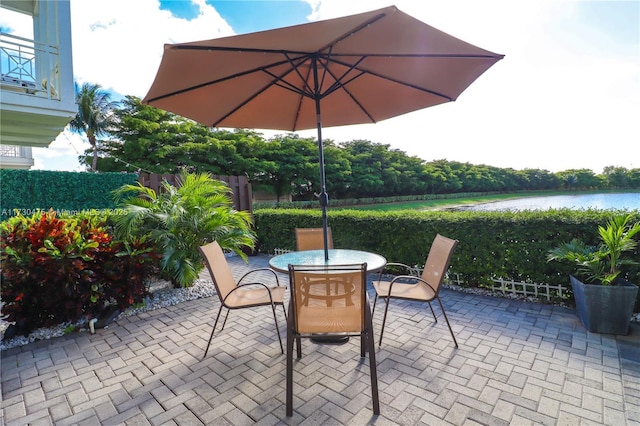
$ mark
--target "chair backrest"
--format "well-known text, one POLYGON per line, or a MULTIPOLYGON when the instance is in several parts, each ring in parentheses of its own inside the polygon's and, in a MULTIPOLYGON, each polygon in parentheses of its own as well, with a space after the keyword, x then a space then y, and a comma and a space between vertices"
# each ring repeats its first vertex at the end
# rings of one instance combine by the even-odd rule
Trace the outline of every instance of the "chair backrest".
POLYGON ((421 278, 428 283, 434 289, 437 294, 442 283, 449 266, 453 252, 458 243, 458 240, 450 239, 439 234, 438 233, 434 239, 427 258, 421 278))
MULTIPOLYGON (((297 251, 310 250, 317 250, 324 249, 324 239, 323 228, 296 228, 296 247, 297 251)), ((327 229, 328 245, 327 249, 333 249, 333 243, 331 229, 329 226, 327 229)))
POLYGON ((291 304, 291 316, 294 331, 301 334, 324 333, 328 334, 339 333, 362 333, 365 328, 366 278, 366 263, 360 264, 326 266, 322 265, 309 266, 295 265, 289 265, 291 304))
POLYGON ((217 293, 222 304, 228 294, 236 287, 236 283, 223 252, 217 241, 214 241, 198 248, 199 249, 203 257, 204 262, 210 274, 217 293))

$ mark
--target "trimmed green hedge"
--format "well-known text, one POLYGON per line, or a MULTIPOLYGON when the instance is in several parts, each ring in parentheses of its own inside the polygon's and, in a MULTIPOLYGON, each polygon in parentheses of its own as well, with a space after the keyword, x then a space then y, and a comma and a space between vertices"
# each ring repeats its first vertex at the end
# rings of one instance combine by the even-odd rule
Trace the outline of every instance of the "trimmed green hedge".
POLYGON ((98 209, 114 209, 115 205, 111 192, 116 189, 126 184, 135 184, 139 178, 136 173, 104 173, 70 172, 35 170, 22 170, 0 169, 0 191, 1 197, 0 222, 16 214, 13 209, 17 209, 23 216, 30 216, 38 210, 47 210, 52 209, 59 213, 98 209))
MULTIPOLYGON (((422 266, 428 253, 431 242, 437 233, 460 240, 451 263, 451 270, 459 275, 468 286, 482 286, 495 277, 530 282, 568 285, 568 274, 573 272, 573 266, 555 262, 547 262, 546 258, 548 250, 577 237, 592 245, 598 242, 597 227, 604 224, 613 212, 597 210, 562 210, 510 212, 449 212, 439 211, 417 212, 334 211, 328 211, 328 222, 332 230, 335 247, 356 249, 376 252, 393 261, 422 266)), ((295 249, 295 227, 322 227, 321 211, 266 209, 254 211, 254 216, 260 251, 270 253, 276 248, 295 249)), ((640 266, 634 266, 626 276, 632 282, 640 284, 640 266)), ((632 256, 640 261, 640 254, 637 250, 632 256)), ((634 220, 640 220, 639 211, 634 220)))

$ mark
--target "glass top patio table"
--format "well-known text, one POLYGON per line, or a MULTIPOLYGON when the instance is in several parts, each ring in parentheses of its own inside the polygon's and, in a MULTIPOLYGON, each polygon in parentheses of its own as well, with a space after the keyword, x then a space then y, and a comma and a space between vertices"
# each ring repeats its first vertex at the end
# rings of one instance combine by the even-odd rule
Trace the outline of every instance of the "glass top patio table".
POLYGON ((367 263, 367 272, 373 272, 378 271, 386 265, 387 261, 383 256, 373 253, 364 251, 345 249, 328 249, 329 261, 325 261, 325 255, 324 250, 317 250, 295 251, 275 256, 269 260, 269 264, 271 268, 279 272, 288 273, 288 265, 326 265, 328 266, 350 264, 367 263))

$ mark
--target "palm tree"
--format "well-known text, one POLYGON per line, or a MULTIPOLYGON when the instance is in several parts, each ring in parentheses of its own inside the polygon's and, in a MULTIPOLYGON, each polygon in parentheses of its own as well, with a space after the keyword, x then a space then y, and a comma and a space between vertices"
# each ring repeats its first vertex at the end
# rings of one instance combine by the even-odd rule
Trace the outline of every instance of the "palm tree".
POLYGON ((112 109, 116 106, 117 102, 112 102, 109 93, 103 90, 99 84, 84 83, 80 89, 76 83, 76 101, 78 105, 78 112, 74 118, 70 123, 71 130, 80 133, 85 133, 90 144, 93 150, 92 171, 97 171, 98 148, 97 147, 97 137, 107 134, 113 123, 112 109))
POLYGON ((223 249, 234 252, 246 260, 246 254, 242 251, 243 247, 253 248, 255 244, 255 233, 252 229, 252 218, 249 212, 234 210, 229 194, 232 190, 224 183, 214 179, 208 173, 192 173, 182 172, 175 187, 165 180, 158 192, 140 185, 126 185, 115 191, 116 200, 126 213, 115 217, 116 234, 125 241, 133 237, 150 236, 156 245, 156 250, 162 255, 161 266, 164 272, 168 274, 174 286, 190 287, 204 267, 198 248, 216 239, 223 249))

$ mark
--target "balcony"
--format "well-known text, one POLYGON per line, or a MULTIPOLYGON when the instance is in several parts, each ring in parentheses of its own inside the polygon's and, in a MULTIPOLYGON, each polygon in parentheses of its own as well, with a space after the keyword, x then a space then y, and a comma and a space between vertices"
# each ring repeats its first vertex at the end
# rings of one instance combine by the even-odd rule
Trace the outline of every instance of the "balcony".
POLYGON ((31 147, 0 144, 0 168, 9 169, 30 169, 34 164, 34 160, 32 157, 32 149, 31 147))
MULTIPOLYGON (((47 147, 58 135, 75 115, 77 111, 73 81, 69 2, 64 0, 54 2, 37 0, 21 2, 3 2, 1 6, 14 12, 30 15, 33 20, 33 37, 14 34, 0 33, 0 93, 2 101, 0 105, 0 141, 3 146, 36 147, 47 147)), ((6 161, 3 148, 0 152, 2 168, 15 161, 19 156, 6 161)), ((28 150, 13 150, 23 155, 28 150)), ((26 162, 34 162, 29 157, 26 162)))
POLYGON ((60 95, 55 88, 59 83, 58 59, 59 55, 57 46, 49 45, 10 34, 0 33, 0 70, 1 74, 0 83, 3 89, 53 100, 60 101, 60 95))

